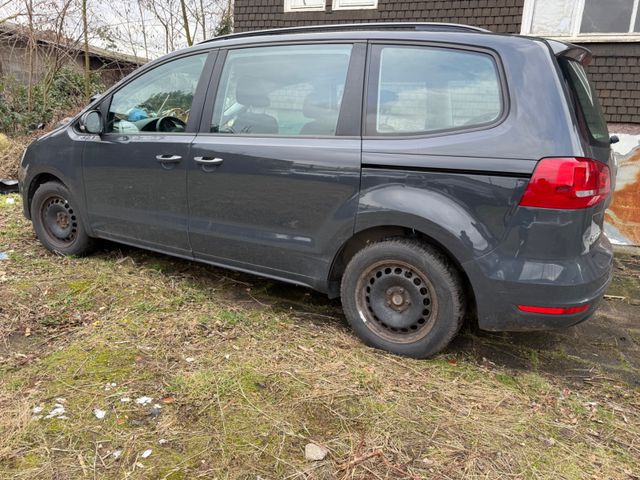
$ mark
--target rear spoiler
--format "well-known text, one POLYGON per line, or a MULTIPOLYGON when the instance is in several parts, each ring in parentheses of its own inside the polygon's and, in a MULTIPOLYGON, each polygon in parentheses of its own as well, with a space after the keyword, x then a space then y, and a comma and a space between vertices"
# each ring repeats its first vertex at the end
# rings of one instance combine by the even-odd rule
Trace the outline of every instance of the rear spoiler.
POLYGON ((579 62, 584 66, 589 65, 592 59, 592 52, 586 48, 573 44, 549 39, 545 39, 556 57, 570 58, 579 62))

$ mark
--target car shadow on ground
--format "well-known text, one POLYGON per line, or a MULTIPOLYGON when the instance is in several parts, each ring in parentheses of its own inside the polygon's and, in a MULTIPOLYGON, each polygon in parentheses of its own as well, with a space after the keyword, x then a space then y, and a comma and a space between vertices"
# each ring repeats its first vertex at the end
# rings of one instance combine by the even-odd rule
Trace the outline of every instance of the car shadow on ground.
MULTIPOLYGON (((467 356, 480 363, 491 363, 516 370, 535 371, 561 377, 569 383, 577 383, 604 380, 622 381, 633 386, 640 386, 640 257, 623 256, 616 259, 615 277, 606 297, 601 303, 595 315, 578 325, 565 329, 536 332, 490 332, 479 330, 469 318, 461 331, 444 353, 467 356)), ((109 243, 97 254, 112 259, 114 255, 120 258, 130 257, 137 265, 158 270, 169 276, 188 275, 198 284, 216 287, 216 293, 254 308, 292 313, 301 321, 310 320, 314 322, 349 328, 343 315, 339 300, 330 300, 324 295, 306 288, 150 252, 109 243)))

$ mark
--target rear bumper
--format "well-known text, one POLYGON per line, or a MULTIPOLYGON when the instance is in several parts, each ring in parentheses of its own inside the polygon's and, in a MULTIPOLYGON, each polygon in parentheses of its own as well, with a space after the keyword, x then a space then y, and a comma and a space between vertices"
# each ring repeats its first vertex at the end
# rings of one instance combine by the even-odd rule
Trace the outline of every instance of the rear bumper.
POLYGON ((476 301, 479 327, 486 330, 497 331, 526 331, 565 328, 586 320, 595 312, 612 278, 613 252, 608 240, 602 235, 590 251, 584 255, 567 259, 548 261, 541 261, 514 259, 489 259, 492 265, 502 265, 502 267, 489 270, 490 275, 486 274, 487 265, 481 262, 465 265, 474 273, 470 275, 476 301), (580 313, 556 315, 523 312, 518 309, 518 305, 549 307, 573 307, 589 305, 588 309, 580 313))

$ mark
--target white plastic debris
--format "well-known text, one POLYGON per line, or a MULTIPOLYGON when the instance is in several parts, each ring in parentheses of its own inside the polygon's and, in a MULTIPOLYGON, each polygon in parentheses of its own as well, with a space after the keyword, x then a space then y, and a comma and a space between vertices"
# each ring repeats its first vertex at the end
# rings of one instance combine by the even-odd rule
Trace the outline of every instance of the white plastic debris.
POLYGON ((7 260, 9 259, 9 255, 5 252, 0 252, 0 261, 3 260, 7 260))
POLYGON ((32 412, 34 414, 38 414, 42 412, 44 408, 44 406, 41 405, 33 407, 32 412))
POLYGON ((131 398, 129 397, 123 397, 119 400, 123 403, 127 403, 131 401, 131 398))
POLYGON ((159 404, 157 403, 155 404, 154 404, 152 408, 156 409, 160 409, 163 407, 159 404))
POLYGON ((163 438, 161 439, 159 439, 158 443, 161 445, 163 445, 169 442, 167 441, 169 440, 167 440, 163 438))
POLYGON ((153 400, 153 398, 146 396, 141 396, 135 400, 136 403, 140 405, 146 405, 152 402, 153 400))
POLYGON ((152 453, 152 449, 147 449, 141 454, 141 458, 143 458, 144 459, 149 457, 152 453))
POLYGON ((189 357, 185 358, 185 360, 187 363, 191 363, 195 361, 196 360, 192 357, 189 357))
POLYGON ((96 408, 94 408, 93 412, 96 418, 100 420, 101 420, 106 416, 106 412, 107 411, 96 408))
POLYGON ((122 454, 122 450, 121 450, 117 449, 119 450, 114 450, 111 455, 114 459, 118 459, 122 454))
POLYGON ((15 199, 11 197, 8 197, 6 200, 6 204, 15 204, 15 199))
POLYGON ((56 403, 51 411, 45 417, 46 419, 57 418, 62 418, 66 412, 65 407, 60 403, 56 403))

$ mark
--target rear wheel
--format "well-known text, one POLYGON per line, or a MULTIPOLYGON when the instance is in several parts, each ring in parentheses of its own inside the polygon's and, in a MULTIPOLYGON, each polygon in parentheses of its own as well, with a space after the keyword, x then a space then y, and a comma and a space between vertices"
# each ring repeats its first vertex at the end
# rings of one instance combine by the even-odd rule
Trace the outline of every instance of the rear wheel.
POLYGON ((343 308, 348 321, 358 336, 368 345, 398 354, 421 358, 431 356, 445 348, 460 329, 463 317, 463 298, 458 274, 445 258, 429 246, 413 240, 399 239, 375 243, 358 252, 349 263, 342 279, 341 292, 343 308))
POLYGON ((64 255, 82 255, 88 253, 93 245, 93 241, 86 233, 75 204, 72 200, 69 190, 59 182, 46 182, 38 187, 31 202, 31 216, 35 232, 42 244, 50 251, 64 255))

